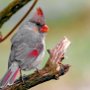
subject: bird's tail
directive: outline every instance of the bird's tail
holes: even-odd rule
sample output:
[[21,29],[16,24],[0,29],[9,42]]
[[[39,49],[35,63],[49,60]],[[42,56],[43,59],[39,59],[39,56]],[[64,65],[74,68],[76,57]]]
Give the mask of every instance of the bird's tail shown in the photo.
[[20,70],[17,62],[13,62],[12,64],[4,76],[0,82],[0,88],[2,88],[2,89],[6,87],[8,85],[12,85],[16,79],[16,77],[18,73]]

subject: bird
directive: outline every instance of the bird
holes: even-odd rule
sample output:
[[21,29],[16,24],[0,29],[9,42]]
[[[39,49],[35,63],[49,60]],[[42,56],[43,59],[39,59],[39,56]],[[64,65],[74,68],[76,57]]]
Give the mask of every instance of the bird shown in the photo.
[[21,72],[22,70],[27,71],[29,71],[33,69],[39,70],[39,67],[42,61],[43,61],[43,56],[44,58],[46,48],[45,41],[46,35],[48,31],[48,25],[46,25],[45,17],[43,11],[40,7],[38,7],[35,12],[31,19],[30,19],[21,25],[17,31],[13,36],[11,39],[11,51],[10,56],[8,62],[8,69],[6,73],[0,82],[0,88],[4,88],[8,85],[13,85],[16,79],[18,72],[22,77],[21,73],[22,74]]

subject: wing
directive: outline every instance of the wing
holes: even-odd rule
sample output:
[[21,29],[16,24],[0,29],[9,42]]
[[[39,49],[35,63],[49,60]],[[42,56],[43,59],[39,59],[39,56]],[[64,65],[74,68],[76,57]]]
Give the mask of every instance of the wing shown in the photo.
[[37,57],[43,49],[43,45],[41,39],[42,41],[42,39],[39,34],[34,32],[35,31],[30,29],[33,29],[34,25],[30,24],[29,27],[31,28],[28,29],[24,27],[25,28],[20,28],[17,32],[13,37],[11,40],[12,44],[11,53],[9,61],[9,66],[11,65],[10,62],[11,63],[15,60],[19,62],[21,64],[19,65],[24,65],[28,63],[33,63]]
[[[37,43],[37,44],[33,46],[29,46],[29,45],[25,43],[21,43],[20,45],[15,48],[16,47],[12,47],[15,49],[13,50],[12,49],[11,56],[12,58],[14,55],[14,61],[15,59],[18,63],[19,62],[20,65],[23,69],[28,67],[28,65],[32,65],[32,64],[40,54],[42,52],[43,48],[43,44]],[[10,63],[13,61],[9,61],[9,63]],[[14,51],[14,53],[12,52]],[[10,65],[10,64],[9,64],[9,65]]]
[[35,29],[35,26],[37,30],[38,29],[34,23],[28,22],[24,22],[26,23],[22,24],[15,34],[13,36],[11,39],[11,41],[12,43],[20,41],[22,38],[23,36],[24,38],[26,34],[26,37],[28,33],[29,34],[32,36],[33,32],[35,35],[35,33],[33,29]]

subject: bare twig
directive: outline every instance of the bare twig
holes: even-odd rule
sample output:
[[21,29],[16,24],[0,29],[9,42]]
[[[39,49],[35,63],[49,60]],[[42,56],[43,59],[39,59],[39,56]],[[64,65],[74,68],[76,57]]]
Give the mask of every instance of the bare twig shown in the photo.
[[63,39],[63,40],[56,45],[56,47],[50,50],[48,50],[48,51],[50,55],[50,59],[49,57],[48,61],[43,69],[39,71],[41,73],[35,72],[32,74],[27,76],[23,76],[24,82],[24,83],[19,80],[21,79],[16,80],[14,84],[15,85],[9,86],[8,86],[4,89],[2,90],[25,90],[30,89],[30,88],[35,86],[41,83],[48,81],[52,79],[57,79],[55,80],[59,79],[59,77],[63,75],[67,72],[68,72],[70,65],[66,64],[68,65],[63,65],[62,63],[62,59],[64,59],[64,54],[66,50],[70,43],[70,41],[66,38]]
[[7,7],[0,12],[0,27],[14,14],[25,5],[30,1],[33,1],[31,0],[13,0]]
[[[28,15],[34,7],[36,4],[38,0],[35,0],[33,4],[32,3],[32,7],[31,5],[29,9],[27,12],[22,18],[14,27],[8,34],[1,39],[0,38],[0,43],[1,43],[7,39],[16,29],[22,22]],[[7,17],[8,20],[10,17],[11,17],[9,13],[10,13],[12,12],[8,12],[9,16],[8,17],[4,16],[5,18],[4,18],[2,17],[0,21],[1,21],[0,23],[2,26],[2,22],[3,22],[3,24]],[[20,8],[19,7],[23,2],[23,1],[19,3],[18,3],[15,7],[14,5],[15,8],[18,4],[20,4],[18,7],[18,9],[15,9],[18,10]],[[13,16],[13,11],[12,14]],[[2,15],[1,12],[0,14]],[[11,3],[10,5],[12,5]],[[6,10],[5,9],[5,11],[6,11]],[[17,11],[15,11],[15,12],[16,12]],[[2,11],[2,13],[3,13],[3,12]],[[13,7],[12,7],[12,8],[13,8]],[[5,20],[4,20],[4,19],[5,19]]]

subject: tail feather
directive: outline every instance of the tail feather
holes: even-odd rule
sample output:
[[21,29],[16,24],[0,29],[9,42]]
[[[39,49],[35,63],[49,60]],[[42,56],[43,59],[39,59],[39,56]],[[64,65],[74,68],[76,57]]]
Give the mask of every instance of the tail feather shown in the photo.
[[19,68],[18,63],[17,62],[13,62],[12,64],[2,79],[0,83],[0,88],[4,88],[8,85],[12,85],[16,79],[16,77],[19,71],[20,71]]

